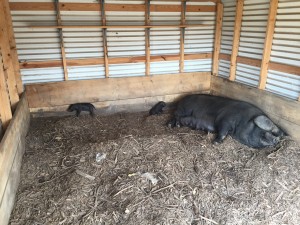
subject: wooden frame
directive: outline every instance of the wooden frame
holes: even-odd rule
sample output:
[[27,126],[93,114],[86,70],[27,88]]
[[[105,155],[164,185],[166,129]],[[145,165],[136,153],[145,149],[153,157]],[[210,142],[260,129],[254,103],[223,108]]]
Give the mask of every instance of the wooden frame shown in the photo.
[[259,89],[265,89],[267,81],[267,76],[269,65],[273,40],[277,11],[278,5],[278,1],[280,0],[271,0],[270,3],[270,7],[269,11],[268,22],[265,40],[263,56],[261,66],[260,78],[259,83]]
[[216,18],[215,37],[214,46],[213,63],[212,74],[215,75],[219,74],[218,73],[219,63],[219,58],[221,42],[222,27],[223,13],[223,4],[221,3],[217,3],[217,13]]
[[[145,72],[146,76],[149,76],[150,74],[150,60],[151,62],[150,55],[150,30],[151,29],[147,28],[145,30],[145,54],[146,58],[145,67]],[[150,24],[150,0],[145,0],[145,26],[149,26]]]
[[[184,71],[184,54],[185,46],[184,48],[185,38],[185,27],[182,27],[180,31],[180,73],[183,73]],[[186,5],[187,7],[186,1],[182,0],[181,9],[181,24],[184,25],[185,25],[186,17]]]
[[244,0],[237,0],[236,12],[235,21],[234,34],[232,50],[231,58],[230,73],[229,80],[235,80],[236,76],[237,60],[239,46],[240,40],[241,27],[242,23],[242,19],[244,4]]
[[[109,69],[108,54],[107,37],[107,28],[103,28],[102,30],[103,34],[102,39],[103,37],[103,45],[104,61],[105,73],[105,77],[108,78],[109,76]],[[106,26],[106,16],[105,12],[106,8],[105,0],[100,0],[101,4],[101,9],[102,25],[105,26]]]

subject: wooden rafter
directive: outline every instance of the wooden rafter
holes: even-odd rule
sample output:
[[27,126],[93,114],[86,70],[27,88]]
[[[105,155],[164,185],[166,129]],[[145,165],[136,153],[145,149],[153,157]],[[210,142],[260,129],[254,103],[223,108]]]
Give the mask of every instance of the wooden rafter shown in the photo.
[[214,48],[213,63],[212,74],[215,75],[219,74],[218,73],[219,63],[219,58],[221,42],[222,27],[223,13],[223,4],[221,3],[217,3],[217,12],[216,16],[215,35]]
[[265,89],[267,81],[267,76],[269,65],[273,40],[277,11],[278,5],[278,1],[280,0],[271,0],[270,3],[270,7],[269,11],[268,22],[265,40],[263,56],[261,66],[260,78],[259,83],[259,89]]
[[[63,30],[62,28],[58,28],[59,32],[60,42],[61,53],[62,57],[62,61],[64,73],[64,79],[67,80],[68,80],[68,75],[67,64],[65,50],[64,43]],[[60,7],[59,0],[55,0],[55,6],[56,11],[57,25],[60,26],[62,25],[61,18]]]
[[234,81],[236,77],[237,60],[239,45],[240,41],[240,37],[242,21],[243,12],[244,0],[237,0],[236,12],[235,21],[234,33],[232,51],[231,57],[230,74],[229,79],[232,81]]

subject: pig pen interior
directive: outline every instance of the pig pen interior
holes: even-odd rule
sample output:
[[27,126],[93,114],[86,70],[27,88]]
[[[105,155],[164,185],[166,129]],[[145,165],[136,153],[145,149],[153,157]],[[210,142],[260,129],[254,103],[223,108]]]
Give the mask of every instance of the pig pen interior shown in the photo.
[[[299,220],[299,176],[300,104],[300,54],[300,2],[295,0],[208,0],[134,1],[102,0],[98,1],[40,0],[31,2],[20,0],[2,0],[0,4],[0,112],[2,137],[0,147],[0,214],[1,224],[297,224]],[[249,102],[260,108],[277,124],[289,134],[278,146],[259,150],[248,148],[229,137],[220,145],[211,145],[214,135],[185,128],[170,129],[165,125],[171,114],[146,117],[148,109],[159,101],[171,102],[188,93],[209,93]],[[97,107],[97,114],[94,119],[84,114],[78,118],[66,112],[68,105],[80,102],[91,102]]]

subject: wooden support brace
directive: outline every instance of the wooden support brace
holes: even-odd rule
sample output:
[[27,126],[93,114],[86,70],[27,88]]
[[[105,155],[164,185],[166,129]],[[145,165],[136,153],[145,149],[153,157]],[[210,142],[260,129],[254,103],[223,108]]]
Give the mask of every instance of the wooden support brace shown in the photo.
[[[150,28],[146,28],[145,31],[145,51],[146,59],[145,66],[146,68],[145,72],[146,76],[149,76],[150,74]],[[150,0],[145,0],[145,26],[150,25]]]
[[[68,76],[67,63],[65,51],[63,35],[63,30],[62,28],[58,28],[59,32],[60,40],[60,44],[62,59],[64,74],[65,81],[66,80],[68,80]],[[56,11],[57,21],[58,26],[60,26],[62,25],[61,21],[61,17],[60,8],[59,0],[55,0],[55,7]]]
[[9,6],[9,2],[8,0],[4,0],[3,3],[3,7],[6,20],[8,36],[9,36],[9,43],[12,60],[14,69],[16,84],[17,84],[18,94],[20,95],[23,91],[23,85],[22,83],[20,69],[18,57],[16,46],[12,21],[12,18]]
[[237,0],[236,12],[235,21],[234,33],[232,51],[231,58],[230,73],[229,80],[234,81],[236,77],[237,59],[239,46],[240,40],[241,27],[242,23],[243,8],[244,4],[244,0]]
[[[12,113],[10,103],[9,96],[7,88],[7,85],[3,68],[3,65],[1,53],[0,51],[0,101],[1,105],[0,110],[0,115],[3,129],[5,130],[7,127],[12,117]],[[1,52],[1,48],[0,50]]]
[[[180,41],[180,73],[183,73],[184,71],[184,50],[185,34],[185,28],[183,27],[181,28]],[[186,17],[186,1],[182,1],[181,8],[181,24],[184,25],[185,25]]]
[[[105,73],[105,77],[108,78],[109,76],[109,68],[108,55],[107,38],[107,29],[105,28],[102,29],[103,33],[103,43],[104,59]],[[101,9],[102,25],[105,26],[106,26],[106,22],[105,5],[105,0],[101,0]]]
[[259,89],[265,89],[267,81],[267,76],[269,65],[273,40],[277,12],[278,4],[278,0],[271,0],[270,3],[270,7],[269,11],[268,22],[265,40],[263,56],[261,66],[260,78],[259,85]]
[[15,109],[17,104],[19,100],[19,98],[16,81],[14,66],[11,55],[8,30],[4,10],[4,1],[2,0],[0,2],[0,48],[2,53],[3,65],[4,72],[9,94],[10,102],[13,111]]
[[215,30],[215,38],[214,47],[213,64],[212,73],[213,75],[217,75],[218,74],[219,62],[219,58],[221,42],[222,27],[223,13],[223,4],[221,3],[217,3],[216,23]]

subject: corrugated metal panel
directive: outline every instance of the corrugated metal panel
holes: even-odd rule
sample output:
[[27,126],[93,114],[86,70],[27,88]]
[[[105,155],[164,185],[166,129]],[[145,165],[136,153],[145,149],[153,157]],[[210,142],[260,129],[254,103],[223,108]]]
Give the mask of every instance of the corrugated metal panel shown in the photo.
[[[300,65],[300,1],[293,0],[289,1],[284,0],[280,0],[278,7],[278,12],[276,20],[274,37],[271,55],[271,62],[275,62],[289,65],[298,66]],[[266,90],[292,99],[298,99],[300,92],[300,76],[269,70],[268,73]]]
[[63,81],[64,79],[64,72],[62,68],[50,68],[44,69],[46,68],[41,68],[39,69],[21,69],[22,79],[22,81],[24,85],[32,83],[39,83],[48,82]]
[[[239,56],[257,59],[262,59],[266,32],[270,0],[245,0],[244,5],[241,33],[239,49]],[[238,63],[240,64],[237,65],[236,81],[252,86],[258,86],[260,72],[260,68]]]
[[92,79],[105,78],[105,69],[103,65],[96,65],[92,66],[80,66],[68,67],[68,74],[69,80],[75,80]]
[[266,90],[282,96],[283,96],[296,100],[298,99],[300,92],[300,76],[283,73],[275,71],[269,70],[268,73],[268,77],[267,81]]
[[[227,0],[225,1],[223,0],[224,9],[223,16],[222,35],[221,42],[221,46],[220,53],[227,54],[231,55],[232,51],[233,37],[234,33],[234,29],[236,9],[236,0]],[[219,63],[219,76],[228,78],[229,77],[230,69],[230,62],[225,60],[220,60]]]
[[184,63],[184,72],[208,72],[212,70],[212,60],[210,59],[207,59],[203,60],[185,60]]
[[165,62],[151,62],[150,65],[150,74],[153,75],[162,74],[166,74],[179,73],[179,61],[167,61]]

